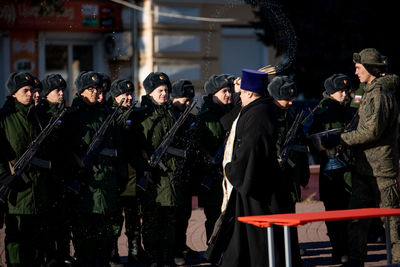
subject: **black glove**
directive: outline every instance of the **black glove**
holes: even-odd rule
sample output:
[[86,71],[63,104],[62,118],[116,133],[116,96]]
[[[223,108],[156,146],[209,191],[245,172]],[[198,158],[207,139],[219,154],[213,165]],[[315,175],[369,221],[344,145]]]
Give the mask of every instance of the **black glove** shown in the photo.
[[327,149],[330,149],[335,147],[340,144],[340,139],[341,141],[340,134],[328,134],[320,137],[321,143],[321,145]]

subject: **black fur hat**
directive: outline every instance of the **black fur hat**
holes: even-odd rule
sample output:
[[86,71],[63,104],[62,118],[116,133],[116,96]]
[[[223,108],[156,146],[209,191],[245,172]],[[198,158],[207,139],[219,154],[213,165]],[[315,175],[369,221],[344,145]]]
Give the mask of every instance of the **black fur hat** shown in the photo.
[[115,81],[114,81],[111,86],[111,90],[110,92],[112,97],[116,97],[122,94],[127,93],[133,93],[134,91],[134,85],[132,82],[132,81],[125,79],[119,79]]
[[143,82],[143,87],[145,88],[146,94],[150,94],[154,89],[162,85],[166,85],[168,87],[168,91],[170,94],[171,90],[171,83],[169,78],[165,73],[161,72],[151,72],[145,79]]
[[87,88],[95,86],[101,89],[103,86],[103,81],[102,77],[99,73],[92,71],[82,71],[78,76],[75,81],[76,89],[77,87],[78,94],[81,94]]
[[102,91],[107,93],[108,92],[110,91],[112,82],[111,81],[110,77],[107,74],[103,73],[99,73],[99,74],[102,78],[103,82],[102,87]]
[[66,86],[66,82],[63,77],[59,74],[49,74],[51,75],[47,75],[42,81],[42,90],[41,94],[42,96],[46,96],[53,90],[58,88],[64,91],[67,85]]
[[277,76],[272,79],[272,80],[268,85],[268,91],[269,93],[274,99],[279,100],[288,100],[296,96],[297,90],[295,82],[290,78],[287,76]]
[[328,95],[330,95],[338,91],[346,89],[351,89],[351,83],[350,78],[346,75],[340,73],[338,74],[334,74],[325,80],[324,84],[325,90]]
[[193,98],[195,95],[195,90],[193,84],[188,80],[180,79],[172,84],[172,88],[171,97],[174,98],[179,98],[186,97]]
[[11,73],[6,83],[6,87],[9,92],[10,96],[14,94],[21,88],[28,85],[32,86],[32,88],[34,88],[36,83],[34,79],[39,80],[28,72],[14,72],[12,73]]
[[226,74],[217,75],[213,74],[215,75],[210,76],[208,80],[205,82],[204,89],[206,94],[208,95],[212,95],[216,93],[223,88],[228,87],[231,89],[233,88],[233,81],[230,75]]

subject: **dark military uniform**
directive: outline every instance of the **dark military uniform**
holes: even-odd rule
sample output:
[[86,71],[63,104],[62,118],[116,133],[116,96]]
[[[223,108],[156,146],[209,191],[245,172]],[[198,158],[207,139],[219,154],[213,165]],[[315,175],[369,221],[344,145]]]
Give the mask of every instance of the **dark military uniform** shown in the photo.
[[[351,192],[351,188],[352,182],[351,177],[350,166],[326,172],[324,170],[328,161],[328,157],[325,151],[321,151],[318,155],[320,160],[319,187],[320,198],[323,202],[326,210],[340,210],[348,208]],[[324,92],[324,97],[319,104],[319,108],[315,113],[313,122],[308,131],[311,134],[338,128],[345,128],[352,118],[354,111],[352,111],[347,103],[341,103],[333,99]],[[347,222],[343,221],[331,222],[326,221],[326,225],[328,230],[328,234],[333,249],[332,254],[332,258],[334,262],[340,262],[342,256],[348,255],[347,246]],[[344,162],[343,154],[340,154],[339,158]]]
[[[98,153],[89,161],[88,166],[78,168],[75,173],[79,187],[77,198],[75,202],[75,209],[78,217],[73,226],[73,240],[76,256],[79,263],[84,266],[95,264],[106,265],[110,260],[113,246],[113,242],[118,231],[115,226],[116,216],[120,216],[119,201],[119,196],[125,172],[126,162],[124,158],[120,129],[111,125],[106,132]],[[83,97],[79,95],[74,99],[70,112],[65,120],[68,140],[70,140],[70,150],[72,155],[76,160],[78,166],[82,163],[78,162],[83,158],[95,134],[104,122],[109,113],[106,109],[95,104],[90,105],[84,101]],[[101,84],[100,76],[93,72],[81,73],[78,78],[80,87],[79,94],[89,87]],[[93,83],[86,87],[87,83]]]
[[[155,183],[149,183],[148,188],[141,199],[143,211],[143,221],[142,230],[143,242],[145,250],[150,253],[153,261],[164,262],[170,263],[173,259],[174,252],[172,250],[176,242],[177,218],[184,201],[182,188],[183,184],[175,175],[176,167],[176,159],[166,154],[161,161],[166,168],[165,171],[158,167],[152,170],[152,181]],[[174,119],[171,112],[169,103],[159,105],[154,103],[149,95],[143,95],[141,105],[143,109],[141,116],[141,123],[146,141],[146,151],[149,158],[161,143],[163,138],[174,123]]]
[[[203,103],[199,114],[201,126],[200,139],[200,146],[213,158],[219,158],[222,160],[223,151],[226,137],[226,132],[221,124],[220,120],[229,110],[228,106],[222,106],[214,103],[211,96],[205,96],[203,99]],[[205,226],[206,230],[207,240],[210,238],[216,221],[221,213],[221,207],[223,195],[222,186],[222,182],[223,178],[222,173],[222,162],[215,162],[218,164],[215,168],[213,172],[206,173],[202,182],[208,184],[207,187],[203,186],[200,187],[198,195],[199,206],[204,208],[204,211],[206,218]]]
[[[25,184],[20,177],[17,177],[8,198],[8,213],[6,217],[6,236],[5,241],[7,262],[8,266],[38,266],[44,263],[44,254],[46,243],[49,242],[47,234],[48,230],[47,220],[49,208],[52,202],[49,195],[51,180],[50,170],[44,166],[32,165],[25,173],[31,182]],[[0,174],[4,174],[9,172],[9,162],[15,163],[22,155],[26,150],[28,146],[40,132],[39,122],[35,117],[34,105],[28,105],[26,106],[20,103],[13,97],[9,96],[0,113],[0,135],[3,139],[1,141],[2,147],[1,151]],[[47,162],[48,156],[45,149],[41,149],[35,156],[37,159],[41,159]]]

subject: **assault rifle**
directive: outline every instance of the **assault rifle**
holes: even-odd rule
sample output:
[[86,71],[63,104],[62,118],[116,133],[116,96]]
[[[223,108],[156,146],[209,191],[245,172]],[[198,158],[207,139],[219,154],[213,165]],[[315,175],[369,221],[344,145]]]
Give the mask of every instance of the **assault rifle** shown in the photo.
[[[186,120],[190,113],[196,105],[197,101],[195,98],[190,105],[188,105],[184,111],[176,121],[169,131],[167,132],[162,141],[150,158],[150,166],[153,168],[157,166],[157,165],[161,167],[161,169],[166,170],[166,169],[165,165],[161,162],[161,160],[165,153],[168,152],[172,154],[177,153],[176,149],[171,149],[170,146],[177,132],[177,131],[180,127]],[[186,153],[184,153],[178,156],[186,157]]]
[[[106,119],[95,134],[85,154],[81,159],[82,165],[80,166],[88,168],[89,167],[93,164],[93,160],[95,157],[100,151],[100,147],[103,142],[105,133],[109,127],[114,121],[116,116],[126,98],[122,98],[122,99],[118,105],[115,109]],[[97,171],[96,169],[93,170]]]
[[139,101],[134,101],[129,108],[130,109],[128,109],[119,116],[116,120],[118,125],[122,124],[123,122],[127,120],[127,119],[130,114],[131,110],[135,107],[138,102]]
[[290,160],[289,155],[292,148],[294,144],[295,139],[298,129],[301,124],[304,112],[302,109],[301,113],[297,114],[294,121],[289,130],[287,133],[285,141],[283,145],[282,146],[281,152],[279,156],[279,163],[281,168],[283,168],[288,162],[290,166],[294,166],[294,163]]
[[[126,98],[122,98],[120,102],[113,112],[109,115],[94,135],[92,140],[84,156],[80,159],[74,154],[75,158],[78,163],[79,167],[87,170],[92,166],[93,171],[97,172],[98,170],[94,165],[93,167],[93,162],[95,158],[100,152],[100,148],[102,143],[104,139],[104,135],[109,127],[115,120],[115,118],[122,105]],[[76,194],[78,194],[80,190],[80,182],[75,178],[67,188]]]
[[68,109],[64,109],[55,116],[51,118],[48,124],[30,144],[29,144],[27,149],[14,165],[10,164],[10,172],[1,175],[0,179],[1,183],[0,190],[0,201],[4,203],[7,199],[10,189],[9,185],[15,181],[20,176],[26,184],[32,181],[30,179],[24,172],[31,162],[39,149],[41,144],[52,131],[56,126],[60,124],[60,120],[67,110]]

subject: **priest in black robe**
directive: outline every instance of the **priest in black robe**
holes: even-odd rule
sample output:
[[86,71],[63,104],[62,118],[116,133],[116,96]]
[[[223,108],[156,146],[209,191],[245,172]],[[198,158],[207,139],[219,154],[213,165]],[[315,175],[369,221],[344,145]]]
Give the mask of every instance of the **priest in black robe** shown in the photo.
[[[263,267],[268,266],[268,248],[267,229],[237,221],[237,217],[246,216],[288,213],[289,201],[290,197],[287,183],[281,174],[276,153],[277,124],[273,109],[273,99],[267,95],[268,75],[258,71],[243,69],[242,74],[240,96],[242,104],[242,109],[233,124],[226,144],[223,163],[225,176],[223,184],[224,190],[224,201],[222,207],[222,211],[226,210],[227,206],[232,207],[235,219],[232,234],[222,258],[222,267]],[[275,254],[275,266],[285,266],[283,231],[282,226],[274,226]]]

